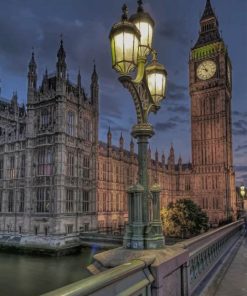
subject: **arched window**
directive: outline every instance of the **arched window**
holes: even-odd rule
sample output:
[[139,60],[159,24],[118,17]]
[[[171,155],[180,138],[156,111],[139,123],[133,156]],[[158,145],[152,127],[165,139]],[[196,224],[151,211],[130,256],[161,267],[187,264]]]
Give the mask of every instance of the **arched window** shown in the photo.
[[42,213],[49,212],[50,210],[50,189],[48,188],[38,188],[36,194],[36,212],[38,213]]
[[41,111],[41,115],[40,128],[43,129],[47,128],[49,126],[50,122],[50,115],[48,111],[48,109],[44,108],[46,109],[42,109]]
[[75,121],[74,123],[75,119],[74,112],[70,111],[67,114],[67,134],[71,135],[69,136],[74,136],[74,129]]

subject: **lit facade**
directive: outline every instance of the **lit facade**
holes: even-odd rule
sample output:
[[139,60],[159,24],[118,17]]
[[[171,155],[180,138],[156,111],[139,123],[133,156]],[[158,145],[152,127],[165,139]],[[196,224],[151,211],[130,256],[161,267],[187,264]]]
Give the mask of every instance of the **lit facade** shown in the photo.
[[[28,82],[27,107],[18,105],[16,93],[10,102],[0,99],[0,234],[14,236],[20,240],[24,238],[30,243],[38,242],[56,246],[78,239],[78,232],[95,230],[119,232],[127,220],[127,188],[137,180],[138,163],[132,140],[127,151],[124,147],[124,138],[120,136],[118,148],[112,144],[112,135],[109,129],[106,143],[98,142],[98,121],[99,117],[98,86],[98,77],[94,66],[91,81],[91,93],[89,97],[84,93],[79,72],[75,85],[68,78],[66,72],[66,56],[62,42],[57,54],[56,72],[52,74],[45,72],[40,88],[37,87],[36,63],[33,54],[29,64]],[[150,185],[157,182],[161,187],[161,206],[165,206],[170,202],[180,198],[190,198],[200,205],[207,213],[211,224],[217,224],[222,220],[236,217],[236,197],[232,155],[231,102],[231,64],[226,47],[218,31],[218,22],[208,0],[201,22],[201,31],[197,42],[191,50],[189,65],[191,105],[192,163],[184,164],[180,156],[176,162],[174,149],[172,145],[167,159],[163,153],[160,158],[157,151],[153,160],[150,151],[148,160]]]

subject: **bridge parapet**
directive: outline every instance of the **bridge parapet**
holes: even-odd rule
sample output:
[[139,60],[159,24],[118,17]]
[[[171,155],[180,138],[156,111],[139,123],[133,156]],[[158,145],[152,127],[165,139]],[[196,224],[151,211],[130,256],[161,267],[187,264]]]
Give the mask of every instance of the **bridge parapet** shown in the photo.
[[43,295],[44,296],[84,296],[82,295],[101,296],[162,296],[166,295],[173,296],[182,296],[199,295],[205,284],[214,273],[219,262],[232,248],[241,236],[244,222],[238,221],[217,229],[180,243],[157,250],[130,250],[123,248],[119,248],[111,250],[95,255],[95,260],[94,264],[96,272],[104,270],[88,278]]
[[212,271],[217,265],[218,263],[226,254],[232,247],[239,238],[242,233],[243,229],[243,221],[241,220],[227,225],[212,231],[178,244],[185,249],[189,250],[188,275],[188,279],[189,295],[198,295],[198,288],[200,289],[203,284],[209,276]]

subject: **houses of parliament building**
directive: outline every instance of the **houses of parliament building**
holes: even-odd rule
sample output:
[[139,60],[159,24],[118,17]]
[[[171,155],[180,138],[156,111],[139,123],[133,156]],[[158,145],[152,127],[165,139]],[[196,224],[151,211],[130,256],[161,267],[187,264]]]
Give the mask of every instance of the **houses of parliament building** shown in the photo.
[[[77,240],[79,232],[105,229],[109,227],[117,230],[127,222],[127,189],[137,178],[138,162],[133,140],[127,149],[121,134],[118,146],[112,145],[112,134],[109,128],[106,142],[98,142],[99,104],[99,93],[98,76],[94,65],[91,80],[90,95],[85,95],[79,72],[76,83],[72,83],[67,77],[66,55],[62,40],[57,53],[56,73],[52,74],[45,72],[40,86],[37,85],[37,67],[33,53],[28,68],[27,106],[19,106],[16,93],[10,101],[0,98],[0,241],[5,239],[23,244],[42,244],[57,247]],[[190,52],[189,65],[189,85],[191,102],[192,163],[183,163],[181,157],[176,162],[174,149],[171,145],[169,156],[159,155],[157,151],[153,160],[150,151],[148,162],[150,185],[157,181],[161,187],[161,207],[180,198],[191,198],[208,214],[210,223],[217,224],[221,221],[236,216],[235,174],[233,169],[232,150],[231,108],[232,78],[231,63],[226,46],[219,33],[218,21],[208,0],[200,22],[199,38]]]

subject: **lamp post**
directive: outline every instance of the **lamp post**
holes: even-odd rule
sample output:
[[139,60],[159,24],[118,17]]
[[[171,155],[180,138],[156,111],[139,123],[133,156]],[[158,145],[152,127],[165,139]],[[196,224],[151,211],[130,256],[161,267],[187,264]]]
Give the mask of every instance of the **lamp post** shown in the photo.
[[[158,184],[154,184],[149,188],[147,160],[148,139],[152,137],[154,133],[153,127],[148,121],[148,117],[151,112],[156,113],[160,107],[160,102],[164,99],[165,95],[167,78],[167,73],[163,65],[158,63],[156,51],[152,47],[154,25],[154,21],[148,13],[144,11],[141,0],[138,1],[137,13],[128,18],[126,4],[122,9],[123,12],[121,21],[113,25],[109,36],[111,45],[112,61],[112,66],[120,75],[119,80],[124,87],[128,89],[133,99],[136,111],[137,119],[137,123],[132,128],[132,136],[137,139],[138,147],[138,183],[130,187],[128,191],[128,224],[125,231],[124,240],[124,247],[134,249],[145,249],[160,248],[164,246],[164,239],[160,215],[160,189]],[[130,73],[136,70],[136,78],[132,79]],[[150,200],[152,205],[150,210],[149,208]],[[152,60],[149,59],[152,54]]]

